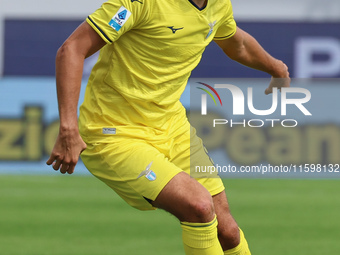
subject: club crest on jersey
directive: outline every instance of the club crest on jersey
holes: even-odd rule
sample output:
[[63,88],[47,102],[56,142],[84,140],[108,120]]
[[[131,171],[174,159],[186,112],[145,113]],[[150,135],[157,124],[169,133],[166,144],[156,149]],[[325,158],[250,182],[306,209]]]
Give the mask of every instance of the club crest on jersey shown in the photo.
[[112,18],[108,24],[115,30],[118,32],[125,23],[129,18],[131,16],[131,12],[128,10],[123,6],[121,6],[119,10],[117,12]]
[[216,20],[213,22],[208,24],[210,28],[210,29],[205,39],[209,38],[209,37],[212,33],[215,25],[217,21]]
[[148,180],[152,181],[156,180],[157,177],[156,176],[155,172],[151,170],[151,166],[153,162],[151,162],[146,168],[145,170],[141,172],[137,178],[138,179],[143,176],[145,176]]

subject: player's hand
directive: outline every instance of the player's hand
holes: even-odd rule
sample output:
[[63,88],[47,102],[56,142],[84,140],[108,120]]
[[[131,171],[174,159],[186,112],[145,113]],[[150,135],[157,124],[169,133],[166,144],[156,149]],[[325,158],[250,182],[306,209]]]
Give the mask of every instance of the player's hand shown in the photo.
[[60,169],[60,172],[63,174],[67,173],[72,174],[77,163],[80,155],[82,151],[86,150],[86,144],[82,139],[78,132],[72,132],[62,133],[60,132],[58,136],[55,144],[49,159],[47,160],[46,165],[52,165],[53,169],[57,171]]
[[270,94],[273,92],[273,88],[278,88],[281,92],[281,88],[286,87],[290,87],[290,84],[291,80],[289,76],[288,68],[282,61],[278,61],[278,74],[272,77],[269,85],[265,92],[266,95]]

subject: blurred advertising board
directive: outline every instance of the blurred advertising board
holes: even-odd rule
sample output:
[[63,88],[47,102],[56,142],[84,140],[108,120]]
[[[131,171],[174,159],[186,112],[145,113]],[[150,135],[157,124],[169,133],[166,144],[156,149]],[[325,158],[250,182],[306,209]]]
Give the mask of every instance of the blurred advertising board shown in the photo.
[[[45,164],[54,145],[59,129],[58,110],[55,83],[55,78],[6,78],[0,79],[0,173],[49,173],[54,172],[53,169]],[[86,169],[80,161],[77,167],[78,172]],[[82,87],[81,96],[83,98],[85,83]]]
[[[237,172],[221,172],[222,176],[253,178],[283,177],[292,178],[336,178],[340,176],[340,116],[337,112],[340,107],[340,102],[337,97],[340,93],[340,79],[293,79],[291,90],[265,96],[264,91],[269,83],[269,79],[191,78],[181,102],[189,111],[189,118],[201,138],[215,164],[224,167],[231,168]],[[55,78],[26,78],[0,78],[0,173],[39,173],[50,174],[55,172],[45,164],[53,147],[59,128]],[[76,173],[88,173],[83,164],[79,162],[76,168]],[[83,99],[86,81],[83,80],[80,103]],[[221,99],[221,103],[216,95],[207,85],[213,88]],[[217,85],[232,85],[235,87],[215,87]],[[247,172],[238,173],[242,165]],[[201,107],[205,99],[206,107]],[[285,172],[288,166],[291,172]],[[266,168],[273,172],[265,172]],[[201,113],[205,109],[206,115]]]

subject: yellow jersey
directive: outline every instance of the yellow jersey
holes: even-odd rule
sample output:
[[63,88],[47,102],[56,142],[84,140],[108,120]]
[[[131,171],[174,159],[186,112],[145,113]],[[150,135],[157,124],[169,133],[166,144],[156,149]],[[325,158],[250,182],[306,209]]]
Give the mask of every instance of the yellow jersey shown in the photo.
[[174,130],[185,124],[186,118],[185,110],[179,100],[181,95],[185,88],[192,70],[197,66],[206,47],[213,40],[224,39],[233,36],[236,31],[236,24],[234,20],[230,0],[208,0],[207,5],[201,9],[189,0],[109,0],[87,18],[87,22],[101,37],[107,44],[101,49],[98,60],[91,73],[86,90],[84,101],[80,108],[80,131],[85,141],[90,142],[108,142],[113,135],[119,135],[138,138],[153,137],[154,135],[167,134],[170,129]]

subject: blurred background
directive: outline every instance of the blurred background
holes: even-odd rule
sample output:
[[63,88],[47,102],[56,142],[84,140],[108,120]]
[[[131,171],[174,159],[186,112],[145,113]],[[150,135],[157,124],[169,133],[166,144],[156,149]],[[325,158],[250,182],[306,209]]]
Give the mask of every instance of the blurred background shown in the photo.
[[[0,0],[0,254],[59,254],[183,254],[179,230],[175,219],[164,213],[140,213],[130,208],[107,188],[93,178],[88,178],[87,171],[80,161],[73,176],[62,176],[44,164],[53,147],[58,130],[58,110],[55,90],[54,63],[57,49],[76,27],[101,5],[102,1],[66,0]],[[340,72],[340,0],[287,0],[283,1],[263,0],[233,0],[234,15],[239,27],[253,35],[268,52],[288,65],[293,79],[321,79],[327,86],[320,88],[312,96],[320,99],[313,102],[313,110],[326,103],[329,110],[326,120],[312,122],[298,129],[289,140],[279,135],[277,139],[287,142],[292,150],[290,156],[296,156],[296,144],[290,141],[300,141],[301,158],[294,157],[299,165],[305,162],[307,145],[319,149],[311,150],[310,159],[321,159],[317,163],[340,163],[340,126],[338,91]],[[268,255],[305,254],[338,254],[340,250],[338,213],[340,209],[338,180],[261,180],[244,178],[225,180],[234,214],[247,234],[254,254]],[[269,78],[266,74],[246,68],[228,59],[213,42],[205,51],[202,61],[192,74],[193,79],[209,83],[209,78]],[[250,161],[249,153],[234,154],[230,158],[239,164],[257,164],[263,160],[270,163],[280,163],[281,156],[276,154],[273,161],[260,155],[257,162]],[[86,60],[80,102],[83,96],[88,76],[97,58],[96,54]],[[221,150],[220,140],[216,135],[212,138],[208,133],[208,150],[218,149],[223,152],[235,149]],[[269,139],[266,131],[258,136],[256,132],[251,137],[259,137],[262,145]],[[187,89],[182,100],[184,106],[189,107],[189,93]],[[317,136],[316,144],[309,141]],[[307,129],[309,136],[303,137]],[[248,141],[258,143],[257,139]]]
[[[101,1],[68,1],[24,0],[12,1],[0,0],[0,141],[0,172],[12,173],[17,172],[31,173],[36,172],[46,172],[46,167],[44,163],[52,148],[58,129],[58,118],[54,76],[56,51],[73,30],[90,14],[100,6]],[[340,0],[326,0],[276,1],[262,0],[256,1],[240,0],[233,2],[235,18],[239,26],[254,36],[270,54],[283,61],[288,65],[293,78],[340,78]],[[225,56],[215,43],[211,43],[204,54],[202,61],[192,74],[192,78],[263,78],[269,75],[245,67],[232,61]],[[81,102],[87,78],[97,58],[96,54],[86,60],[84,67],[84,78],[80,102]],[[183,105],[189,107],[189,99],[187,92],[183,98]],[[84,171],[81,162],[78,166],[80,173]],[[321,96],[328,97],[326,90]]]
[[[0,0],[0,172],[26,172],[47,171],[44,162],[51,150],[58,130],[58,119],[54,76],[56,51],[73,30],[90,14],[101,5],[101,1],[85,1],[75,0],[71,1],[25,0],[12,1]],[[235,18],[239,26],[254,36],[270,54],[283,61],[288,65],[293,78],[340,78],[340,0],[307,0],[295,1],[291,0],[279,1],[260,0],[255,2],[248,0],[233,1]],[[192,78],[255,78],[268,77],[268,75],[245,67],[228,59],[213,42],[205,51],[202,61],[192,74]],[[85,61],[82,96],[88,75],[97,58],[97,53]],[[189,107],[189,98],[186,93],[183,98],[183,105]],[[79,164],[78,168],[82,171],[83,166]]]

